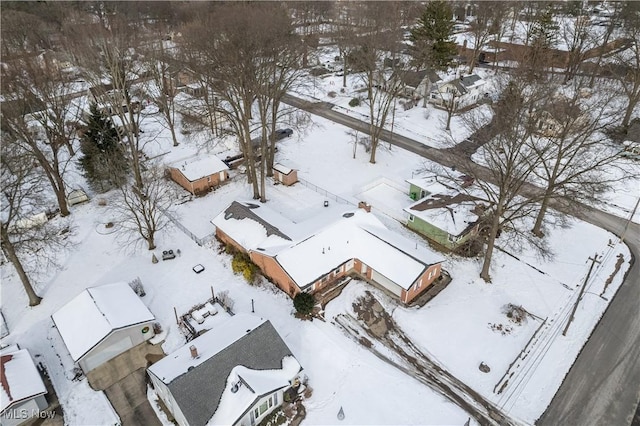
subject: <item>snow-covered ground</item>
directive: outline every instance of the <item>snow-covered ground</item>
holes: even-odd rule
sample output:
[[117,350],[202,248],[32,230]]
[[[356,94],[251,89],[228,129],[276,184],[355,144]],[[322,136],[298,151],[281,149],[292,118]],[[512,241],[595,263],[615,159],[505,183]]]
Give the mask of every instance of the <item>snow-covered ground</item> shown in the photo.
[[[352,301],[369,286],[355,281],[327,309],[327,321],[302,322],[294,318],[291,299],[267,282],[253,287],[231,272],[229,256],[219,253],[215,240],[202,248],[177,229],[160,235],[156,255],[167,249],[180,250],[179,258],[153,264],[148,250],[131,251],[121,247],[112,233],[105,232],[104,224],[112,219],[109,206],[116,202],[113,194],[106,194],[74,208],[71,218],[76,228],[74,249],[62,255],[62,270],[54,270],[35,286],[44,299],[40,306],[31,309],[11,265],[2,266],[2,310],[11,333],[3,343],[19,343],[47,365],[65,413],[66,424],[114,424],[118,419],[103,393],[92,391],[85,380],[73,381],[72,362],[49,316],[87,287],[141,278],[147,294],[142,300],[168,332],[163,348],[168,353],[186,343],[175,324],[174,307],[180,315],[210,297],[212,291],[228,291],[237,312],[250,312],[253,300],[256,314],[271,321],[302,364],[314,393],[307,403],[307,424],[333,424],[341,406],[349,424],[463,424],[470,416],[438,394],[385,363],[343,335],[330,321],[333,315],[350,310]],[[393,317],[420,348],[434,357],[443,366],[517,419],[531,424],[544,409],[608,303],[598,296],[618,254],[623,254],[625,263],[604,294],[609,301],[619,285],[629,257],[628,249],[607,232],[581,222],[574,222],[572,228],[554,231],[549,238],[558,256],[544,263],[526,248],[516,258],[497,252],[492,269],[493,283],[487,284],[478,278],[479,260],[445,256],[444,268],[454,277],[450,285],[423,308],[403,308],[378,291],[386,306],[395,306]],[[268,185],[267,192],[269,207],[294,217],[332,197],[321,191],[326,190],[355,204],[365,196],[386,225],[409,238],[420,239],[398,222],[405,182],[423,167],[423,159],[396,147],[382,148],[373,166],[360,145],[353,160],[352,138],[342,126],[314,116],[313,125],[305,135],[295,134],[281,142],[277,160],[299,168],[299,177],[320,187],[321,194],[301,184],[290,187]],[[181,197],[176,206],[178,220],[199,238],[210,237],[215,230],[210,220],[237,198],[250,198],[251,192],[243,177],[232,172],[232,182],[202,198]],[[173,148],[168,133],[150,115],[143,121],[148,156],[167,163],[199,153],[208,154],[199,140],[179,134],[180,146]],[[585,263],[595,252],[603,256],[591,279],[567,337],[559,337],[556,324],[563,324],[588,267]],[[514,379],[499,396],[492,390],[524,347],[535,354],[514,371]],[[520,325],[511,324],[502,309],[508,303],[521,306],[533,315]],[[233,148],[227,138],[208,151],[221,155]],[[479,362],[485,362],[492,370],[487,374],[478,371]],[[207,268],[199,275],[190,268],[199,263]],[[525,346],[539,327],[538,337],[531,346]],[[107,206],[98,206],[97,198],[106,199]],[[73,176],[80,185],[81,177],[77,174]]]

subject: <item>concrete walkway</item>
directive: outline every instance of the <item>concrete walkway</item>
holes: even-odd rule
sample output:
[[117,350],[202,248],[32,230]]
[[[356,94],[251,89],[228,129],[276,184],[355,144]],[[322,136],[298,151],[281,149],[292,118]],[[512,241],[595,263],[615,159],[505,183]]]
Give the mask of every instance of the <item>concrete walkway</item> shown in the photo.
[[146,368],[142,368],[135,371],[119,381],[112,385],[104,391],[109,400],[120,417],[122,426],[137,426],[141,425],[150,426],[162,426],[147,398]]
[[162,426],[147,398],[146,368],[165,356],[160,345],[152,345],[145,342],[115,357],[87,374],[87,378],[91,387],[97,390],[103,390],[120,418],[122,426]]

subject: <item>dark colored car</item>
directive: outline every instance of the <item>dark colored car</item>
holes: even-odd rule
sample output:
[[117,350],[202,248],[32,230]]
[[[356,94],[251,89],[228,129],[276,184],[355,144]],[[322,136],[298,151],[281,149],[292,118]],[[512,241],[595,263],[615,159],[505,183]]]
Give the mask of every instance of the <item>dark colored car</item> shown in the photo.
[[289,128],[284,128],[286,129],[277,129],[275,132],[275,139],[278,140],[284,139],[285,137],[289,137],[293,134],[293,130]]

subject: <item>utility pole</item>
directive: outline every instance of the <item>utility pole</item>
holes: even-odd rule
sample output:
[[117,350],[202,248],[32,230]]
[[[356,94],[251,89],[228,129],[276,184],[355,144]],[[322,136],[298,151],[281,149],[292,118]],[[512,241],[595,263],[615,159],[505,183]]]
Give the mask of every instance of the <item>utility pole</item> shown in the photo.
[[630,216],[625,225],[625,227],[620,237],[620,242],[624,242],[624,239],[628,230],[629,226],[632,221],[635,214],[640,203],[640,197],[639,197],[630,215]]
[[592,271],[596,263],[602,263],[598,260],[598,254],[596,253],[593,258],[589,257],[592,262],[588,272],[583,283],[578,296],[574,305],[570,316],[563,332],[563,336],[565,336],[571,323],[572,322],[579,303],[582,297],[588,281]]

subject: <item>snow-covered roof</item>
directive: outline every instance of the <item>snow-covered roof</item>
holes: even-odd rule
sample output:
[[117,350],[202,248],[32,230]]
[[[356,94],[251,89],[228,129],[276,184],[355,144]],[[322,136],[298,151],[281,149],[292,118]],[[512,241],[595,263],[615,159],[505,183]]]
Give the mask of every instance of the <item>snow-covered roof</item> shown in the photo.
[[[388,230],[375,216],[360,209],[333,216],[330,221],[320,220],[314,223],[313,219],[300,223],[294,223],[264,205],[254,205],[251,215],[233,215],[234,204],[216,217],[212,222],[225,233],[248,250],[256,250],[274,257],[296,283],[303,288],[351,259],[357,258],[403,288],[408,289],[425,269],[429,265],[440,262],[440,258],[430,250]],[[286,240],[269,229],[286,232]]]
[[[218,424],[233,424],[260,395],[287,386],[300,370],[300,365],[269,321],[250,314],[238,314],[215,327],[151,366],[148,371],[167,385],[181,410],[191,425]],[[191,345],[196,348],[198,356],[193,358],[191,352]],[[232,392],[231,388],[242,382],[236,392]]]
[[287,175],[293,171],[293,169],[283,165],[279,163],[276,163],[273,167],[273,169],[277,171],[286,175]]
[[38,371],[27,349],[23,349],[17,350],[16,346],[7,350],[3,350],[0,354],[0,412],[4,412],[9,407],[18,402],[38,396],[46,393],[46,388]]
[[282,359],[282,368],[270,370],[256,370],[240,366],[234,367],[229,376],[219,404],[213,416],[207,425],[226,425],[233,424],[244,415],[260,396],[271,393],[290,385],[290,381],[300,372],[301,366],[293,356],[287,356]]
[[479,199],[471,195],[450,188],[446,188],[446,190],[432,193],[405,208],[404,211],[454,236],[460,235],[472,224],[478,221],[476,209]]
[[357,210],[347,217],[342,217],[334,223],[295,245],[277,254],[276,259],[300,287],[305,287],[347,261],[356,258],[405,289],[409,288],[424,271],[426,266],[442,261],[439,257],[424,246],[412,242],[397,234],[390,232],[374,215],[363,210]]
[[174,163],[172,166],[180,171],[188,180],[192,182],[207,176],[213,175],[221,171],[228,170],[228,166],[216,156],[208,156],[210,157],[200,158],[196,160],[185,160]]
[[155,320],[153,315],[127,283],[123,282],[88,288],[74,298],[52,315],[53,320],[60,334],[74,361],[78,360],[113,331],[122,328]]
[[437,193],[446,191],[448,188],[447,186],[437,181],[435,177],[431,176],[427,176],[423,177],[418,177],[406,180],[406,182],[430,193]]

